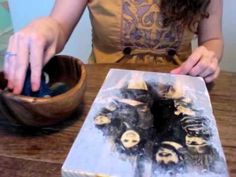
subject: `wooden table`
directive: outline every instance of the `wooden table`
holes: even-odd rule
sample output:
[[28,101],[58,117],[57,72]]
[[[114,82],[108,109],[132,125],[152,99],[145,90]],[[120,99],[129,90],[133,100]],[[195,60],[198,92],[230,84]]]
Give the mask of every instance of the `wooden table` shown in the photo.
[[[84,101],[80,108],[82,109],[77,115],[57,125],[50,127],[46,127],[42,129],[30,129],[26,130],[19,126],[11,126],[4,118],[0,118],[0,177],[49,177],[60,176],[61,167],[68,153],[73,142],[81,127],[93,101],[99,89],[102,84],[107,73],[110,68],[120,68],[152,71],[167,72],[172,68],[170,67],[162,66],[157,68],[152,66],[130,65],[124,65],[105,64],[101,65],[87,65],[88,76],[87,89],[85,93]],[[213,87],[209,89],[212,104],[218,127],[221,140],[227,160],[228,168],[231,176],[236,176],[236,73],[222,72],[220,76],[216,81]]]

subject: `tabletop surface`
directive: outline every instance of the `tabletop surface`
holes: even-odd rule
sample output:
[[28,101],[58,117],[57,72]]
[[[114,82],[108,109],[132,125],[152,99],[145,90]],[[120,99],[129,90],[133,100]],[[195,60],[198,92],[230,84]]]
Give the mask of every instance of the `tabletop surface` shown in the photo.
[[[70,118],[56,125],[39,129],[24,129],[20,126],[11,126],[5,118],[0,118],[0,176],[3,177],[49,177],[60,176],[61,167],[70,149],[73,142],[81,127],[93,101],[97,94],[104,80],[106,75],[110,68],[118,68],[139,70],[148,71],[166,72],[170,71],[171,67],[166,66],[134,65],[100,64],[95,65],[86,65],[88,77],[86,90],[83,101],[78,112]],[[236,73],[222,72],[214,84],[208,85],[210,97],[220,136],[221,141],[227,161],[228,169],[231,176],[236,176]]]

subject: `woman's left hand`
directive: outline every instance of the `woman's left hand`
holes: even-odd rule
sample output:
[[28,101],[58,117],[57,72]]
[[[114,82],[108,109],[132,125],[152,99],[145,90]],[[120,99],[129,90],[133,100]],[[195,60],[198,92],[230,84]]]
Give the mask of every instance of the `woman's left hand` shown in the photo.
[[170,72],[173,74],[187,74],[193,76],[197,76],[202,77],[205,81],[207,83],[211,82],[218,77],[218,76],[220,72],[219,61],[215,53],[209,50],[204,46],[199,46],[201,47],[196,48],[193,52],[183,64],[182,62],[182,65],[175,69]]

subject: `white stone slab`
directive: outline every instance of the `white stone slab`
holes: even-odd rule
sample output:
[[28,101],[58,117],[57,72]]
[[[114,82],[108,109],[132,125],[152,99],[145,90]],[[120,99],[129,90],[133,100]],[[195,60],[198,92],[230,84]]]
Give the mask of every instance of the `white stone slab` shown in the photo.
[[[164,177],[173,175],[187,177],[201,176],[210,177],[210,176],[219,177],[228,176],[226,163],[220,140],[207,89],[203,80],[199,78],[181,75],[174,75],[161,73],[136,71],[132,70],[111,69],[108,74],[104,82],[76,139],[62,167],[62,177],[93,177],[101,176],[124,177]],[[140,140],[137,144],[132,147],[125,147],[125,142],[121,140],[127,130],[131,130],[139,134]],[[170,106],[174,104],[175,110],[173,114],[165,113],[166,107],[157,107],[151,109],[152,105],[159,105],[168,104],[166,100],[170,100]],[[102,126],[95,123],[95,118],[100,115],[105,116],[109,118],[109,123]],[[160,127],[153,127],[153,120]],[[160,120],[162,116],[164,122],[162,127]]]

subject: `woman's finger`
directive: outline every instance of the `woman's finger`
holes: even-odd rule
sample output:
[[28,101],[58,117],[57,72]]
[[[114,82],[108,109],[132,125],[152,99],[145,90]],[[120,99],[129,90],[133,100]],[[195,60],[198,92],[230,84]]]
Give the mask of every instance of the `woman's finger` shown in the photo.
[[55,55],[56,51],[56,50],[54,46],[50,46],[46,51],[44,51],[43,66],[46,65],[49,60]]
[[200,47],[196,49],[188,58],[181,66],[171,71],[171,73],[176,74],[188,74],[194,66],[198,63],[202,56],[202,52],[203,48],[202,50]]
[[9,89],[13,89],[14,87],[14,80],[16,64],[17,56],[17,50],[18,52],[17,45],[17,36],[14,35],[11,40],[11,44],[9,48],[9,50],[10,54],[13,54],[6,58],[6,59],[8,63],[7,73],[8,83],[8,87]]
[[209,63],[208,59],[203,56],[195,66],[189,71],[189,75],[194,76],[201,76],[201,72],[202,74],[207,68],[209,64]]
[[215,61],[217,60],[213,58],[212,60],[211,58],[211,61],[208,65],[205,71],[201,73],[201,77],[205,78],[206,77],[215,73],[217,69],[218,65],[218,61]]
[[16,64],[14,80],[14,86],[13,93],[18,94],[20,94],[22,90],[25,79],[27,69],[29,60],[29,45],[28,38],[26,38],[23,34],[19,34],[22,35],[18,37],[17,46],[18,44],[18,50]]
[[35,91],[39,90],[41,81],[41,77],[43,62],[45,43],[45,41],[41,38],[37,36],[33,36],[30,43],[30,59],[31,77],[31,86],[33,91]]
[[213,80],[217,78],[220,72],[220,68],[218,66],[216,70],[213,74],[212,74],[204,78],[205,82],[208,83],[212,82]]
[[13,37],[12,36],[9,38],[8,47],[6,51],[6,53],[4,59],[4,76],[7,80],[8,79],[9,67],[9,54],[8,56],[7,52],[10,52],[13,44],[12,45],[13,41]]

